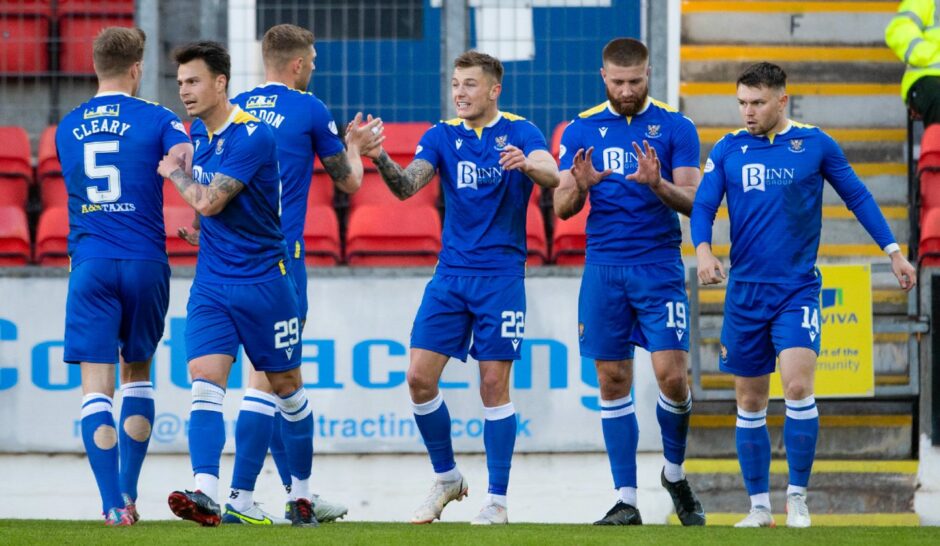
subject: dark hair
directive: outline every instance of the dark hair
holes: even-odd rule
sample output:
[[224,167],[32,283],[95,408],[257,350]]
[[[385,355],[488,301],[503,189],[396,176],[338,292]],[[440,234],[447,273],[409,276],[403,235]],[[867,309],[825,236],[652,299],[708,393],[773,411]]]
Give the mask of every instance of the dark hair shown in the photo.
[[766,87],[772,89],[785,89],[787,76],[785,72],[780,66],[767,62],[761,62],[752,65],[745,69],[737,80],[736,85],[742,85],[753,88]]
[[226,79],[226,87],[227,89],[231,73],[231,61],[229,53],[224,46],[220,43],[212,41],[200,41],[182,46],[174,50],[173,55],[174,60],[179,64],[185,64],[197,59],[202,59],[210,70],[215,75],[224,75]]
[[492,77],[497,83],[501,83],[504,72],[503,66],[499,59],[485,53],[474,50],[470,50],[463,53],[454,60],[454,68],[463,68],[480,67],[484,73]]
[[648,60],[649,56],[648,48],[641,41],[630,38],[615,38],[606,44],[602,53],[602,59],[604,64],[610,63],[619,66],[626,67],[630,67],[642,64]]
[[92,51],[95,70],[99,77],[109,77],[118,76],[136,63],[142,61],[146,36],[144,31],[139,28],[115,27],[108,27],[101,30],[94,41]]
[[292,24],[281,24],[272,27],[265,32],[262,42],[262,55],[265,63],[279,69],[286,63],[299,56],[307,55],[314,42],[314,36],[311,31]]

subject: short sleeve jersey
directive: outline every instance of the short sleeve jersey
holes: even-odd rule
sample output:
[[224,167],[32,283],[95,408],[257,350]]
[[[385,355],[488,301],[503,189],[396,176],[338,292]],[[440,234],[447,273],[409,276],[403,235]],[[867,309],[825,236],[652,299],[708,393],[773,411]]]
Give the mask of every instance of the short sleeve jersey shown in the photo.
[[535,150],[547,150],[545,138],[533,124],[514,114],[500,112],[492,122],[480,129],[471,129],[459,118],[438,123],[423,135],[416,150],[415,159],[429,162],[439,173],[445,201],[445,214],[440,255],[437,271],[443,274],[477,276],[501,275],[524,276],[527,253],[526,244],[526,213],[533,182],[519,170],[504,170],[499,162],[501,152],[508,144],[517,147],[527,156]]
[[163,179],[157,172],[157,166],[164,155],[176,144],[190,142],[185,129],[177,116],[162,106],[121,93],[103,93],[82,104],[65,116],[57,128],[55,141],[68,194],[69,225],[68,250],[73,267],[88,258],[134,259],[167,262],[163,211]]
[[629,117],[618,114],[606,102],[583,112],[568,125],[563,134],[559,153],[561,170],[571,169],[576,151],[593,147],[592,161],[597,171],[612,170],[612,174],[589,189],[590,211],[586,228],[587,236],[586,263],[601,265],[634,265],[680,259],[681,232],[677,213],[665,204],[646,186],[625,178],[637,170],[637,157],[632,145],[635,141],[641,148],[644,140],[654,148],[661,163],[661,177],[668,183],[672,183],[673,169],[681,167],[699,167],[700,145],[696,129],[691,120],[666,104],[650,98],[645,108],[635,116]]
[[[232,101],[248,113],[267,123],[272,129],[275,136],[281,179],[283,185],[281,225],[292,259],[304,259],[303,233],[315,153],[322,159],[344,151],[344,145],[338,135],[336,124],[332,115],[323,102],[311,93],[294,90],[281,83],[267,83],[239,95]],[[323,183],[333,183],[328,179]]]
[[285,274],[287,254],[285,241],[280,228],[280,186],[275,139],[270,126],[235,106],[226,123],[215,133],[209,133],[201,120],[196,120],[190,128],[195,148],[193,164],[193,178],[200,184],[209,185],[216,175],[226,175],[244,184],[244,188],[217,215],[201,217],[200,251],[198,255],[196,279],[229,284],[250,284],[272,279]]

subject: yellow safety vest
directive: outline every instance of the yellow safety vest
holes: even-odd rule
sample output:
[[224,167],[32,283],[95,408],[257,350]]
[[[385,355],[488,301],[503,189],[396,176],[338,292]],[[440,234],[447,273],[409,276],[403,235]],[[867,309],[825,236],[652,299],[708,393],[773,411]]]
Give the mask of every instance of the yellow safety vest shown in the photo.
[[938,20],[940,0],[903,0],[900,5],[897,14],[889,23],[885,32],[886,43],[907,66],[901,84],[902,99],[907,100],[908,92],[913,83],[924,76],[940,76],[940,20]]

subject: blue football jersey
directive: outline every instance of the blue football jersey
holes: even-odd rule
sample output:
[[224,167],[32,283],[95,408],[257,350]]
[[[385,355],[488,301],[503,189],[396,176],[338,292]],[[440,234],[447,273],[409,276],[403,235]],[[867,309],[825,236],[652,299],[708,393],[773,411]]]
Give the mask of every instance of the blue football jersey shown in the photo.
[[505,275],[524,276],[527,255],[526,242],[526,213],[533,182],[519,170],[506,171],[499,164],[500,151],[508,145],[517,146],[526,156],[535,150],[547,150],[545,138],[533,124],[516,115],[500,112],[495,120],[479,130],[469,128],[458,118],[438,123],[423,134],[416,151],[415,158],[427,161],[439,171],[445,202],[445,214],[439,263],[436,272],[453,275]]
[[163,179],[157,172],[158,163],[173,145],[190,142],[184,127],[176,115],[162,106],[121,93],[102,93],[79,106],[64,117],[56,131],[56,147],[68,193],[69,228],[68,250],[73,266],[88,258],[137,259],[167,262],[163,211]]
[[571,169],[576,151],[594,146],[592,161],[598,173],[610,168],[614,172],[589,190],[590,210],[586,228],[587,240],[586,263],[600,265],[636,265],[680,259],[681,232],[677,213],[665,204],[646,186],[625,178],[637,170],[637,159],[632,143],[642,146],[644,139],[655,149],[661,164],[661,177],[671,184],[673,169],[681,167],[699,167],[700,146],[697,132],[691,120],[664,103],[649,98],[644,109],[635,116],[627,117],[614,112],[606,102],[581,113],[565,128],[559,153],[561,170]]
[[851,168],[838,144],[828,134],[813,126],[792,122],[781,133],[753,137],[744,128],[727,134],[715,145],[708,158],[694,204],[691,221],[693,243],[711,242],[712,225],[722,198],[726,196],[730,220],[731,256],[731,273],[737,281],[783,283],[808,281],[815,277],[815,264],[820,241],[822,222],[823,180],[827,180],[855,214],[874,240],[883,248],[895,242],[890,229],[873,197]]
[[[239,95],[232,101],[248,113],[267,123],[273,130],[277,145],[281,180],[283,184],[281,226],[292,258],[302,260],[304,255],[303,232],[315,153],[322,159],[344,151],[344,145],[338,135],[334,119],[324,103],[311,93],[294,90],[283,84],[270,82]],[[328,178],[323,183],[333,183]]]
[[193,122],[191,130],[195,151],[193,163],[193,177],[198,183],[209,185],[216,174],[223,174],[241,181],[245,186],[218,215],[201,217],[200,249],[198,254],[196,279],[224,283],[257,283],[286,274],[287,249],[280,227],[280,186],[275,139],[271,127],[235,106],[228,120],[218,132],[210,134],[200,119]]

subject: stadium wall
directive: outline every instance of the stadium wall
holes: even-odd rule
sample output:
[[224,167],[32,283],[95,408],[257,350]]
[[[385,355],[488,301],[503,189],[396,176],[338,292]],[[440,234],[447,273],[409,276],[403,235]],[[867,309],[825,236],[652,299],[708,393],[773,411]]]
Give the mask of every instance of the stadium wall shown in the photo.
[[[357,270],[316,276],[307,288],[311,309],[303,338],[303,372],[315,412],[315,444],[319,453],[381,453],[424,452],[411,413],[406,380],[410,328],[428,277],[428,272],[374,272]],[[0,421],[9,425],[0,428],[0,452],[83,452],[78,421],[81,395],[79,368],[62,363],[67,278],[0,277],[0,394]],[[603,451],[594,361],[580,358],[578,348],[577,300],[580,278],[564,276],[535,276],[527,279],[527,311],[521,360],[514,364],[511,393],[520,417],[516,448],[518,452],[568,452]],[[164,337],[156,353],[153,368],[157,413],[153,429],[152,452],[186,453],[186,431],[190,402],[190,385],[185,348],[186,303],[192,279],[175,276],[171,282],[170,306]],[[440,384],[454,420],[454,448],[463,452],[482,452],[482,409],[478,393],[479,379],[477,366],[452,360]],[[647,353],[637,354],[635,395],[641,431],[640,450],[661,450],[655,414],[657,389]],[[233,449],[233,428],[249,367],[242,353],[233,368],[224,410],[230,437],[226,449]]]

